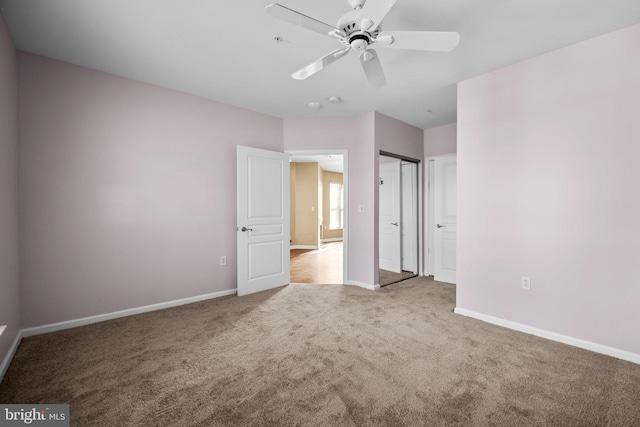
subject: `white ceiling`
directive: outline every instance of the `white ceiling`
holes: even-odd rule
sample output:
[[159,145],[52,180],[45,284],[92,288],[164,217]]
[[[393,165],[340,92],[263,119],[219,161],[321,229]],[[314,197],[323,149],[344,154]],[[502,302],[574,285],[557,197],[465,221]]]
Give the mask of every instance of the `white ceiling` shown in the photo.
[[[398,0],[383,22],[384,30],[427,30],[460,32],[460,45],[451,53],[377,49],[389,84],[379,90],[368,86],[357,57],[353,52],[307,80],[297,81],[289,77],[291,73],[343,45],[336,40],[280,21],[267,15],[263,8],[272,1],[242,0],[0,0],[0,7],[18,49],[127,77],[283,118],[306,117],[350,117],[374,110],[424,129],[456,121],[456,83],[516,62],[640,22],[640,0]],[[281,0],[281,4],[332,25],[350,9],[346,0]],[[324,107],[314,111],[306,106],[311,101],[319,101]],[[341,96],[343,103],[333,105],[326,99],[331,96]],[[276,43],[273,36],[280,36],[284,41]]]

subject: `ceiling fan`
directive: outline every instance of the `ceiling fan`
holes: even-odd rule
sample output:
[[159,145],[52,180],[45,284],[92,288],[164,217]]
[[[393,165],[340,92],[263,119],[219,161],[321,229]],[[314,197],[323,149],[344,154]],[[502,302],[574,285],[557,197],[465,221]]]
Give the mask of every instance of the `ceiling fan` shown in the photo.
[[333,51],[290,75],[293,79],[303,80],[320,71],[344,56],[351,50],[358,52],[360,61],[369,84],[375,87],[385,86],[386,80],[377,53],[371,46],[376,45],[385,48],[389,48],[447,52],[452,50],[459,44],[459,34],[455,32],[409,31],[382,31],[381,23],[397,0],[347,0],[353,9],[342,16],[335,27],[305,15],[279,4],[271,4],[265,7],[268,15],[324,35],[338,39],[346,47]]

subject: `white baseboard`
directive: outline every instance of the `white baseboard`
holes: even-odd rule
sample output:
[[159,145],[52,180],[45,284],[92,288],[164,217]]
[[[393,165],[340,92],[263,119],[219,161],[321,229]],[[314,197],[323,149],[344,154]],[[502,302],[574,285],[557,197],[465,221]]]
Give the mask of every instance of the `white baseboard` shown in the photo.
[[237,289],[233,289],[176,300],[150,305],[98,315],[67,321],[29,328],[21,330],[22,337],[26,337],[63,330],[113,319],[123,317],[174,307],[229,295],[233,295],[237,293]]
[[8,368],[16,352],[22,337],[22,331],[20,331],[15,338],[13,343],[4,359],[0,365],[0,383],[1,383]]
[[334,242],[343,241],[343,238],[328,238],[326,239],[322,239],[321,242],[323,243]]
[[292,245],[291,244],[290,249],[303,249],[316,250],[320,248],[319,246],[309,245]]
[[635,363],[640,365],[640,355],[626,351],[588,341],[568,336],[545,330],[488,315],[457,307],[456,306],[454,313],[462,315],[510,329],[526,333],[591,351]]
[[375,291],[381,288],[379,284],[373,285],[361,282],[349,280],[345,282],[345,285],[349,285],[361,287],[366,289]]

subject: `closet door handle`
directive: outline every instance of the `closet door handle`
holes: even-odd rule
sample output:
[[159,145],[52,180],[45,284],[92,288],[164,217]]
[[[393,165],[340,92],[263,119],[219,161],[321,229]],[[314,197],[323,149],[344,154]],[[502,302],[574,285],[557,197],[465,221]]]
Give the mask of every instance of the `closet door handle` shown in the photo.
[[253,230],[252,228],[248,228],[244,226],[241,229],[242,232],[250,231],[254,231]]
[[445,227],[445,225],[439,224],[437,224],[436,227],[439,228]]

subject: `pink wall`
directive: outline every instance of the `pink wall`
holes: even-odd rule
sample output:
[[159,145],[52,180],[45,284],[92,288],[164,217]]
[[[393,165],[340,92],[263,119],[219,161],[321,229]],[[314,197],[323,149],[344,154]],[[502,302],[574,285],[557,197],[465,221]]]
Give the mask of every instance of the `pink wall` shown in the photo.
[[16,52],[3,18],[0,13],[0,326],[7,325],[6,329],[0,337],[0,365],[4,359],[13,343],[20,329],[18,255],[17,159],[17,145],[18,141],[17,124],[17,77]]
[[[458,84],[458,268],[457,306],[466,309],[630,352],[640,355],[640,280],[636,271],[640,257],[640,156],[638,106],[640,98],[640,24],[535,58]],[[531,276],[531,292],[520,289],[521,276]]]
[[455,123],[424,130],[424,157],[431,157],[449,154],[455,154],[457,151],[457,124]]
[[[374,257],[374,175],[374,127],[375,113],[368,113],[358,117],[349,119],[284,119],[284,150],[348,150],[348,189],[349,195],[348,218],[348,236],[349,262],[346,280],[371,285],[375,284],[373,263]],[[365,213],[357,212],[357,205],[365,205]]]
[[[244,145],[282,151],[283,121],[279,119],[134,81],[25,53],[18,53],[20,214],[22,327],[31,327],[236,288],[236,145]],[[217,261],[222,254],[228,256],[228,266],[220,267]]]
[[381,150],[419,160],[422,160],[424,152],[423,147],[423,137],[424,131],[420,129],[403,122],[380,113],[375,113],[375,133],[376,147],[378,152]]

